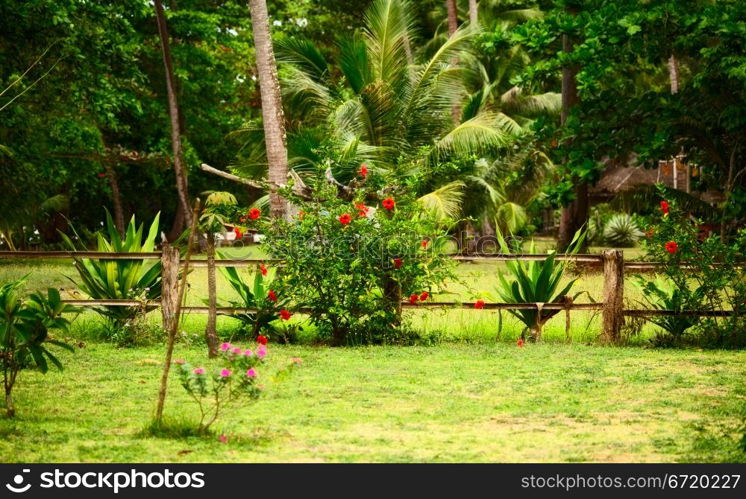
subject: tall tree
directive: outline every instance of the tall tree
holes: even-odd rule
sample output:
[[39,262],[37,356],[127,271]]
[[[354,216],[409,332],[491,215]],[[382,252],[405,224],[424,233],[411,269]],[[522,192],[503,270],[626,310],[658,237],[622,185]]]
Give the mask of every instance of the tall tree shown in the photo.
[[[269,169],[268,179],[275,184],[286,184],[288,172],[288,156],[286,142],[286,136],[280,89],[269,24],[269,17],[265,0],[249,0],[249,5],[252,21],[252,27],[256,52],[256,59],[261,97],[265,146]],[[272,217],[281,217],[285,215],[287,208],[287,203],[277,192],[270,192],[270,213]]]
[[[575,233],[585,224],[588,216],[588,186],[586,180],[577,178],[572,180],[575,186],[574,197],[570,203],[562,207],[557,245],[561,250],[568,247],[572,241]],[[570,112],[579,102],[577,81],[578,67],[575,63],[567,62],[562,68],[562,100],[561,125],[565,125]],[[562,37],[562,51],[566,54],[571,54],[573,50],[573,40],[570,34],[564,33]],[[570,11],[571,16],[576,12]]]
[[469,15],[470,23],[475,26],[478,22],[478,5],[477,0],[469,0]]
[[161,0],[154,0],[162,56],[165,72],[168,102],[168,108],[171,126],[171,138],[174,170],[176,179],[176,185],[184,221],[187,226],[191,225],[191,213],[189,203],[187,173],[184,164],[180,113],[176,91],[175,78],[170,48],[169,36],[163,6]]

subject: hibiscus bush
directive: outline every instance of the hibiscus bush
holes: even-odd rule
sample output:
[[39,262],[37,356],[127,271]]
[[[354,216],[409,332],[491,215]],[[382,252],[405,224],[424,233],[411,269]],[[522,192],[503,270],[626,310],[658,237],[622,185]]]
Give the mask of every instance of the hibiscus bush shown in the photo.
[[[265,386],[259,382],[264,376],[263,370],[267,354],[267,338],[260,335],[257,339],[257,345],[252,349],[245,349],[227,342],[221,345],[219,358],[220,366],[216,368],[195,367],[181,359],[175,361],[178,367],[177,372],[183,387],[198,406],[200,414],[198,432],[205,434],[218,419],[222,411],[241,400],[246,404],[254,402],[261,396]],[[301,360],[295,357],[288,366],[279,372],[274,374],[273,378],[301,364]]]
[[402,341],[410,333],[402,320],[401,307],[405,296],[412,304],[426,301],[452,273],[452,262],[441,252],[447,238],[442,225],[424,211],[405,187],[386,184],[386,179],[367,172],[367,167],[361,167],[357,177],[347,187],[330,182],[323,172],[307,180],[309,185],[299,194],[288,187],[282,193],[294,206],[296,214],[284,220],[273,220],[262,225],[266,246],[271,256],[285,260],[277,278],[279,292],[291,298],[296,307],[302,307],[321,334],[337,345]]
[[667,308],[680,311],[709,310],[716,312],[734,311],[730,317],[695,317],[684,320],[667,320],[658,316],[654,322],[663,328],[665,333],[657,338],[658,343],[696,343],[717,346],[746,346],[746,270],[743,265],[746,255],[746,230],[726,239],[704,231],[705,225],[680,209],[675,202],[664,200],[660,204],[660,211],[647,233],[647,239],[643,245],[649,260],[669,263],[661,268],[664,279],[655,281],[642,278],[640,286],[646,301],[655,308]]

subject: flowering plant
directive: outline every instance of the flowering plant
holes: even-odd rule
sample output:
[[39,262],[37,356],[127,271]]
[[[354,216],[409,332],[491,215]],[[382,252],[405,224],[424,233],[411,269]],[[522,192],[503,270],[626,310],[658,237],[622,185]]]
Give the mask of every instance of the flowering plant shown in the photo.
[[702,311],[731,314],[724,317],[689,317],[685,320],[657,320],[653,321],[666,331],[666,335],[657,337],[657,342],[680,342],[684,340],[684,332],[687,331],[688,340],[722,346],[734,346],[746,344],[746,270],[742,264],[746,254],[746,230],[727,240],[725,236],[711,234],[703,230],[705,224],[683,212],[675,201],[664,199],[643,244],[648,259],[665,263],[661,267],[661,272],[667,279],[661,280],[638,279],[645,301],[654,308],[665,308],[676,311]]
[[299,210],[297,215],[285,220],[275,220],[263,227],[267,249],[273,256],[284,260],[281,278],[283,292],[287,293],[296,305],[304,307],[322,335],[328,335],[334,344],[400,341],[405,331],[402,322],[401,306],[404,296],[416,295],[422,302],[452,274],[452,262],[444,255],[443,248],[446,238],[443,227],[425,212],[406,189],[386,184],[384,179],[371,169],[356,179],[354,187],[340,192],[341,187],[330,182],[323,172],[307,179],[312,196],[299,196],[289,188],[282,192]]
[[[257,401],[265,387],[259,383],[267,355],[266,338],[260,335],[254,349],[245,349],[227,342],[221,345],[219,357],[221,364],[217,369],[210,369],[203,367],[195,367],[181,359],[175,361],[181,384],[198,406],[200,414],[199,433],[207,432],[212,424],[219,418],[221,411],[239,399],[246,399],[250,402]],[[300,359],[295,358],[283,371],[301,365]]]
[[219,268],[229,284],[238,294],[239,300],[230,301],[232,307],[252,310],[236,312],[231,316],[240,321],[252,339],[257,337],[261,332],[275,336],[281,339],[286,338],[272,324],[279,320],[289,320],[292,314],[287,310],[289,306],[288,294],[278,287],[280,283],[274,280],[275,269],[269,269],[263,264],[256,268],[251,286],[246,282],[235,267]]

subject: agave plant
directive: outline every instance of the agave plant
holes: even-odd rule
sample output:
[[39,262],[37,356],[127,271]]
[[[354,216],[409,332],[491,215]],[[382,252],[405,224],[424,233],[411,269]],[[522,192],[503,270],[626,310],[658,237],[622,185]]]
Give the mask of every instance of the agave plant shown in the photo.
[[[670,281],[659,278],[654,281],[645,280],[642,276],[636,276],[636,285],[640,289],[647,304],[657,310],[666,310],[681,311],[687,309],[687,294],[677,287]],[[698,323],[699,318],[694,316],[673,315],[667,316],[652,316],[648,320],[657,325],[675,338],[679,338],[690,328]]]
[[[72,280],[78,287],[92,299],[101,300],[136,300],[147,301],[160,299],[161,293],[161,261],[156,259],[150,260],[141,259],[123,260],[91,259],[75,258],[74,263],[79,275],[80,281]],[[143,241],[143,224],[137,226],[133,215],[122,239],[116,228],[111,216],[107,210],[106,215],[106,230],[109,240],[101,232],[97,233],[97,251],[105,253],[131,253],[150,252],[154,250],[159,224],[159,213],[154,219]],[[102,306],[95,309],[111,321],[112,333],[142,313],[142,307]],[[86,250],[85,246],[78,247],[66,234],[61,235],[71,251]]]
[[48,337],[50,330],[66,331],[70,321],[62,315],[76,311],[73,307],[62,302],[59,292],[53,288],[49,288],[46,295],[40,292],[34,293],[25,300],[21,294],[21,289],[25,282],[25,277],[16,281],[0,286],[0,367],[2,368],[6,410],[8,417],[13,417],[15,412],[12,391],[22,369],[35,366],[43,373],[47,373],[50,363],[61,370],[62,364],[53,353],[48,350],[47,345],[53,345],[73,351],[71,346]]
[[639,228],[631,216],[627,214],[616,214],[607,223],[604,229],[604,238],[607,244],[617,247],[630,247],[634,246],[636,242],[645,235]]
[[[566,262],[557,261],[555,252],[550,252],[546,259],[535,261],[507,261],[506,264],[510,278],[506,278],[503,274],[498,274],[499,285],[496,289],[501,298],[507,303],[537,303],[541,304],[556,303],[563,303],[577,279],[573,280],[561,287],[561,283],[566,267]],[[510,313],[518,318],[530,332],[531,340],[540,341],[543,326],[548,320],[560,311],[554,310],[544,310],[540,307],[535,310],[509,310]],[[575,234],[567,253],[576,253],[582,245],[586,233],[579,231]],[[511,254],[509,246],[502,235],[498,232],[497,236],[502,252],[506,254]],[[534,253],[535,247],[532,241],[529,252]],[[573,300],[581,293],[572,296]],[[526,335],[524,330],[522,337]]]
[[[264,276],[261,267],[257,268],[254,277],[253,282],[250,286],[241,276],[235,267],[221,267],[220,271],[231,287],[239,295],[239,300],[230,302],[234,308],[253,309],[253,311],[237,312],[231,316],[242,322],[245,328],[249,329],[251,338],[256,338],[263,330],[268,334],[275,331],[270,324],[279,317],[279,312],[285,307],[288,302],[287,298],[282,297],[280,291],[272,289],[273,276],[268,274],[274,270],[265,270],[268,275]],[[281,333],[281,339],[285,339]]]

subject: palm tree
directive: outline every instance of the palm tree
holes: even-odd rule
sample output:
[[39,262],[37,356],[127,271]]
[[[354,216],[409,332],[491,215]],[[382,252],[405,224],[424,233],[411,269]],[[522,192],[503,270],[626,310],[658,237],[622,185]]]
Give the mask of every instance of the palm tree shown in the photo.
[[[288,159],[284,121],[281,96],[269,25],[267,6],[265,0],[249,0],[249,5],[252,21],[252,27],[255,44],[258,76],[261,95],[264,138],[269,169],[268,179],[275,184],[286,184],[288,169]],[[287,208],[287,202],[280,196],[272,191],[270,195],[270,212],[273,217],[281,217],[285,215]]]
[[407,41],[414,38],[408,3],[402,0],[376,0],[366,13],[364,31],[340,42],[337,67],[333,68],[319,50],[306,40],[294,38],[285,39],[277,46],[280,59],[288,64],[283,83],[291,123],[297,123],[290,135],[290,148],[300,154],[290,160],[297,167],[318,162],[312,151],[314,142],[328,136],[349,166],[354,167],[364,160],[371,167],[395,171],[403,175],[411,174],[412,161],[422,169],[463,153],[484,153],[509,143],[515,130],[501,113],[479,112],[458,124],[449,119],[453,103],[466,95],[461,76],[462,68],[452,65],[452,59],[464,50],[474,32],[468,28],[461,28],[445,41],[431,57],[409,67],[406,52]]

